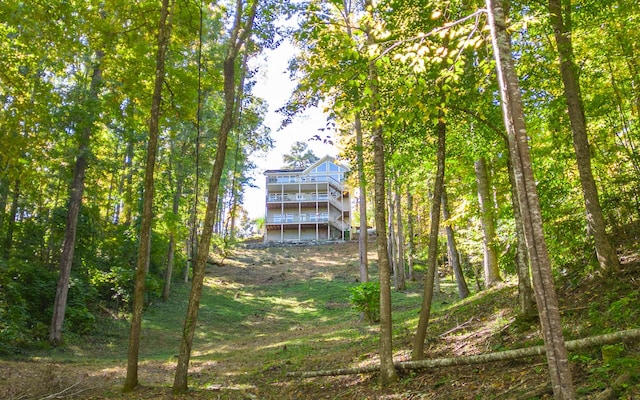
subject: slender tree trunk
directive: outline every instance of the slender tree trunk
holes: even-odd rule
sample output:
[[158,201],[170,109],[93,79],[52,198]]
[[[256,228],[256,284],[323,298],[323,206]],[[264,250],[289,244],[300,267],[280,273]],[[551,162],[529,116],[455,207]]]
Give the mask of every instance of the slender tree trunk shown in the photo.
[[492,203],[489,191],[489,181],[485,157],[480,157],[474,165],[476,175],[477,189],[481,215],[483,234],[483,243],[484,257],[483,266],[485,285],[488,289],[496,283],[502,281],[499,270],[495,242],[495,227]]
[[395,202],[396,210],[396,224],[397,232],[396,236],[397,244],[397,252],[396,256],[397,260],[397,281],[396,290],[406,290],[406,282],[405,277],[406,273],[405,269],[405,247],[404,230],[402,214],[402,210],[400,188],[396,182]]
[[415,215],[414,210],[413,194],[408,190],[407,197],[407,205],[408,215],[407,220],[408,242],[408,273],[407,278],[412,281],[416,281],[414,270],[415,241],[414,234],[414,219]]
[[133,164],[134,148],[133,138],[129,138],[127,145],[126,155],[124,163],[126,173],[125,177],[126,183],[126,187],[124,191],[123,211],[124,215],[124,225],[128,227],[132,223],[134,203],[133,197],[133,180],[134,168]]
[[511,189],[511,196],[514,215],[516,235],[516,253],[515,258],[516,270],[518,278],[518,291],[519,307],[521,315],[526,318],[532,317],[536,314],[534,293],[531,284],[531,278],[529,270],[529,262],[522,218],[521,216],[517,191],[511,156],[509,154],[508,161],[508,171]]
[[397,253],[397,245],[394,224],[394,203],[391,189],[392,185],[392,182],[386,185],[387,215],[388,250],[390,266],[393,276],[393,286],[398,290],[398,276],[397,261],[396,257]]
[[20,197],[20,180],[16,179],[14,183],[13,189],[11,195],[11,204],[9,213],[7,217],[7,228],[3,246],[3,253],[6,260],[10,259],[11,252],[13,245],[13,237],[18,209],[18,205]]
[[442,195],[442,213],[445,225],[447,237],[447,244],[449,261],[450,263],[456,280],[458,292],[461,299],[468,297],[470,293],[463,273],[456,245],[453,227],[450,221],[450,214],[448,204],[448,199],[446,191],[446,186],[443,186]]
[[[390,271],[387,236],[385,225],[385,181],[384,143],[382,127],[378,120],[379,106],[379,86],[378,71],[374,60],[370,60],[368,67],[368,85],[371,92],[372,103],[369,110],[372,116],[372,136],[374,151],[374,192],[376,240],[380,286],[380,382],[383,387],[397,380],[398,376],[393,363],[391,304]],[[372,22],[365,27],[368,45],[375,45],[376,39],[372,31]],[[374,7],[371,0],[365,0],[365,7],[370,18],[374,19]]]
[[1,238],[4,229],[4,225],[6,218],[6,207],[8,198],[9,190],[9,181],[6,176],[1,176],[0,179],[0,236]]
[[359,247],[359,262],[360,282],[369,282],[368,259],[368,241],[367,218],[366,183],[364,167],[363,134],[360,114],[356,112],[355,119],[356,143],[359,190],[360,194],[359,199],[359,216],[360,220],[358,241]]
[[446,125],[443,119],[443,113],[441,109],[439,112],[439,121],[437,125],[438,138],[437,143],[437,166],[433,197],[430,218],[431,222],[430,227],[427,267],[427,271],[424,278],[424,290],[422,303],[417,330],[414,338],[412,354],[412,360],[418,360],[424,358],[424,342],[429,321],[434,289],[434,282],[437,266],[437,257],[438,237],[440,221],[440,212],[441,202],[444,184],[445,164],[446,146]]
[[59,266],[59,274],[49,334],[49,344],[56,346],[63,342],[62,328],[64,321],[70,276],[75,246],[78,217],[83,197],[85,174],[90,153],[90,138],[94,122],[99,114],[99,101],[98,94],[102,79],[101,65],[104,55],[103,51],[97,51],[88,96],[86,120],[82,121],[79,136],[78,152],[73,173],[73,180],[70,191],[70,197],[61,258]]
[[223,117],[218,135],[216,155],[212,173],[209,181],[208,196],[203,229],[198,248],[196,261],[193,267],[193,278],[185,320],[173,387],[174,392],[185,392],[188,388],[187,377],[192,345],[196,326],[204,280],[206,263],[208,258],[215,218],[217,210],[219,189],[228,145],[228,136],[234,125],[236,110],[236,85],[242,86],[244,81],[236,82],[236,61],[239,53],[251,33],[258,5],[257,0],[252,3],[246,20],[243,24],[242,18],[243,14],[242,0],[236,0],[236,13],[228,50],[223,64],[224,80],[224,93],[225,105]]
[[143,204],[142,218],[139,239],[139,244],[136,267],[132,317],[129,341],[127,371],[123,391],[131,391],[138,386],[138,365],[142,319],[145,289],[145,279],[149,263],[153,213],[154,175],[156,155],[158,149],[159,123],[161,111],[162,91],[165,72],[165,56],[169,41],[171,24],[170,16],[173,6],[173,0],[163,0],[161,10],[157,40],[156,66],[154,87],[149,124],[149,136],[148,140],[144,181]]
[[[176,237],[175,226],[174,226],[170,235],[167,257],[167,266],[165,271],[164,282],[162,297],[165,301],[168,300],[170,294],[175,252],[176,244]],[[173,197],[172,212],[174,216],[177,216],[179,212],[179,205],[182,194],[182,177],[178,175],[177,179],[175,192]]]
[[574,59],[571,35],[571,0],[564,0],[567,19],[563,18],[562,0],[549,0],[549,11],[557,45],[560,61],[560,69],[573,137],[573,142],[577,164],[585,205],[588,230],[594,239],[596,253],[601,268],[605,271],[618,271],[620,267],[615,248],[610,242],[607,236],[605,223],[599,199],[597,188],[592,171],[586,119],[580,89],[578,69]]
[[[374,157],[374,196],[375,210],[376,240],[380,286],[380,384],[384,387],[397,380],[398,376],[393,363],[391,299],[390,268],[386,227],[385,203],[385,173],[384,142],[382,126],[379,120],[380,105],[379,96],[379,82],[378,71],[375,60],[369,60],[368,67],[368,84],[371,94],[371,101],[370,108]],[[365,8],[370,19],[369,25],[365,27],[368,45],[372,46],[376,44],[376,39],[374,35],[372,25],[375,20],[373,0],[365,0]]]
[[539,312],[554,396],[558,400],[569,400],[575,398],[572,377],[563,336],[560,316],[550,263],[545,240],[540,206],[529,151],[521,96],[511,51],[511,45],[501,0],[486,0],[486,4],[500,91],[504,121],[508,135],[510,152],[514,166],[516,184],[526,240],[531,264],[536,300]]

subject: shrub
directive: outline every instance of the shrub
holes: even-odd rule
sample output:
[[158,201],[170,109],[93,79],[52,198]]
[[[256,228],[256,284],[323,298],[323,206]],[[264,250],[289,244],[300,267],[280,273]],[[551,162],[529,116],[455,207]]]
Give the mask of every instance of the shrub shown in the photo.
[[353,308],[363,313],[366,320],[370,323],[378,322],[380,317],[380,287],[378,282],[364,282],[350,289],[351,294],[349,298]]

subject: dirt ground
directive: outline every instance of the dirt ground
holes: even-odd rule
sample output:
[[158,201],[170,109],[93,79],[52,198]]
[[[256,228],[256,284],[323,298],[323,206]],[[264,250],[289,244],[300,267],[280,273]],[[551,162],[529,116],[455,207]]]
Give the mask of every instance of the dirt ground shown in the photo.
[[[54,362],[46,358],[30,358],[26,360],[0,360],[0,399],[22,400],[35,399],[309,399],[552,399],[545,358],[539,357],[483,365],[463,366],[400,374],[400,381],[384,389],[379,388],[377,374],[368,374],[302,379],[285,378],[282,365],[266,366],[250,365],[250,359],[230,358],[224,362],[194,357],[190,370],[190,381],[197,382],[200,389],[181,395],[173,395],[170,389],[176,360],[146,360],[140,363],[140,380],[144,385],[132,393],[124,394],[120,392],[124,381],[126,360],[100,361],[71,357],[67,360]],[[246,248],[237,250],[211,278],[229,285],[268,285],[272,282],[299,281],[328,276],[357,279],[357,243],[271,248]],[[512,283],[506,290],[494,289],[498,295],[489,303],[477,305],[473,315],[450,315],[438,320],[438,333],[428,343],[428,352],[433,358],[484,353],[535,339],[539,331],[530,329],[519,332],[512,329],[490,330],[485,327],[488,320],[495,319],[497,310],[517,305],[515,290]],[[276,332],[225,345],[228,352],[250,352],[255,348],[272,346],[276,343],[304,334],[306,330],[322,331],[323,327],[319,325],[314,327],[301,326],[299,332]],[[601,289],[593,280],[578,288],[559,288],[565,291],[561,307],[572,310],[579,317],[586,317],[584,307],[588,302],[585,292],[592,296]],[[596,399],[607,388],[594,381],[593,373],[586,371],[584,363],[573,363],[573,371],[579,398]],[[376,353],[357,354],[357,349],[333,354],[330,344],[318,344],[328,367],[343,367],[356,358],[365,363],[376,363]],[[628,257],[623,275],[633,290],[640,290],[640,264],[635,257]],[[394,345],[398,350],[395,355],[397,361],[409,358],[412,332],[403,332],[394,336]],[[640,399],[640,387],[635,380],[626,381],[624,395],[607,398]],[[629,353],[640,354],[640,347],[636,344],[626,348]],[[514,322],[509,315],[504,315],[505,327],[511,327]],[[445,333],[465,323],[465,329]]]

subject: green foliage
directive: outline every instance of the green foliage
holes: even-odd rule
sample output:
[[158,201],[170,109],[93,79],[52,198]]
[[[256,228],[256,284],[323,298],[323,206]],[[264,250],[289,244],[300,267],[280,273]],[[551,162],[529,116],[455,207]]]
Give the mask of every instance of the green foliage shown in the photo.
[[[51,318],[52,306],[57,284],[58,273],[38,264],[20,262],[14,259],[9,266],[0,266],[0,353],[16,352],[19,348],[35,345],[39,342],[47,340]],[[92,285],[81,276],[76,274],[71,276],[65,319],[65,329],[69,332],[85,334],[93,330],[95,323],[95,317],[91,309],[97,304],[98,292]]]
[[115,266],[106,271],[95,270],[91,272],[91,283],[99,293],[101,299],[111,301],[110,305],[116,309],[128,308],[132,300],[134,285],[134,281],[135,269],[131,267],[121,267]]
[[7,269],[6,265],[0,264],[0,354],[3,354],[15,351],[16,346],[22,345],[26,343],[29,337],[27,333],[28,320],[27,305],[21,294],[21,285],[15,281]]
[[358,311],[363,313],[366,320],[370,323],[378,322],[380,317],[380,287],[379,282],[370,282],[372,281],[362,283],[350,289],[350,293],[349,300],[352,305],[352,307]]

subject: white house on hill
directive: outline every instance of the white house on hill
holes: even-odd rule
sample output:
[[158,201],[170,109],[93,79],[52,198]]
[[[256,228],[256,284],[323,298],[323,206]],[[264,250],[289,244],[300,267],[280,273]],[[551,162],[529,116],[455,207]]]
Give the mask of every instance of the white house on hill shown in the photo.
[[266,205],[264,242],[343,240],[349,240],[350,230],[351,205],[349,192],[344,185],[345,175],[350,169],[338,163],[333,157],[326,156],[305,169],[282,169],[265,171],[266,181]]

